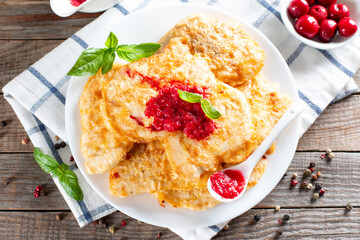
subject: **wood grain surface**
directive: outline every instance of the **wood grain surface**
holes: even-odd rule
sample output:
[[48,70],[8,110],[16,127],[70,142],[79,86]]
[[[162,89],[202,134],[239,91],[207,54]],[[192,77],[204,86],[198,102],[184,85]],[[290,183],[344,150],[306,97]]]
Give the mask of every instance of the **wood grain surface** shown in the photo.
[[[360,239],[360,110],[360,90],[357,93],[328,107],[301,139],[294,158],[285,176],[268,196],[251,210],[231,221],[228,229],[222,231],[213,239],[275,239],[277,229],[283,230],[282,239]],[[33,149],[32,144],[22,145],[21,140],[27,137],[26,133],[9,104],[5,100],[0,92],[1,121],[6,120],[7,127],[0,127],[0,183],[5,179],[9,181],[8,185],[0,184],[0,235],[0,239],[156,239],[160,231],[162,234],[161,239],[181,239],[168,229],[139,222],[119,212],[106,217],[106,222],[117,227],[117,231],[114,235],[99,225],[80,228],[51,178],[36,165],[31,153]],[[60,18],[53,14],[49,6],[49,0],[0,0],[0,88],[85,25],[102,13],[92,14],[78,13],[68,18]],[[315,201],[310,198],[315,189],[305,190],[300,188],[301,181],[311,182],[309,177],[303,180],[302,173],[312,160],[316,162],[316,170],[321,171],[322,175],[316,182],[321,183],[327,194]],[[34,188],[39,184],[43,185],[49,193],[46,198],[34,199],[33,194]],[[320,159],[320,155],[328,148],[334,149],[336,155],[333,160]],[[297,172],[299,184],[295,187],[290,187],[291,175]],[[282,226],[277,222],[285,214],[290,214],[291,220]],[[353,211],[345,211],[344,207],[350,201],[354,206]],[[255,225],[252,220],[255,214],[261,216],[261,220]],[[354,76],[355,81],[360,85],[360,70]],[[56,214],[61,214],[65,218],[60,222],[56,220]],[[120,226],[121,220],[127,220],[127,227]],[[273,208],[280,204],[281,210],[277,212]]]

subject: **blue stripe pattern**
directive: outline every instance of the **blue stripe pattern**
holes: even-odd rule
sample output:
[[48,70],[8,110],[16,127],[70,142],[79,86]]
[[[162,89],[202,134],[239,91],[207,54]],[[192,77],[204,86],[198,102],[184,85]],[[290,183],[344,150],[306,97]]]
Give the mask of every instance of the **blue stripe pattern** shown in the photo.
[[304,94],[300,91],[298,91],[298,94],[301,99],[312,109],[319,115],[321,114],[322,110],[315,104]]
[[126,9],[120,4],[117,4],[113,7],[116,8],[118,10],[125,16],[129,14],[129,11]]
[[208,3],[208,5],[213,6],[215,3],[216,5],[217,0],[210,0]]
[[352,72],[340,63],[331,55],[327,51],[318,49],[319,52],[323,54],[323,56],[324,56],[334,65],[348,76],[351,77],[355,74]]
[[29,136],[30,136],[40,131],[39,127],[36,126],[28,130],[26,130],[26,131],[28,135]]
[[[53,94],[51,91],[49,91],[41,97],[30,109],[31,112],[34,113],[35,113],[38,108],[50,98]],[[67,75],[61,79],[55,86],[56,89],[60,89],[70,78],[71,77]]]
[[186,0],[179,0],[184,3],[188,3],[190,1]]
[[144,8],[151,0],[145,0],[140,4],[139,5],[134,11]]
[[[63,162],[58,152],[55,148],[52,140],[44,124],[34,115],[33,116],[44,138],[54,157],[59,164],[62,164]],[[84,201],[77,201],[78,204],[83,213],[83,215],[86,221],[89,223],[93,221],[93,219]]]
[[349,96],[354,93],[359,89],[357,88],[349,90],[348,90],[337,95],[330,104],[332,104],[344,98]]
[[65,98],[61,92],[54,86],[42,75],[33,67],[29,67],[28,70],[31,73],[44,85],[59,99],[61,103],[65,104]]
[[[112,206],[108,204],[105,204],[89,212],[92,216],[95,216],[105,211],[107,211],[113,209],[113,207]],[[85,217],[86,216],[82,215],[78,217],[77,220],[81,222],[84,221]]]
[[268,4],[265,0],[257,0],[258,2],[259,3],[264,7],[270,12],[274,14],[282,24],[283,22],[281,16],[281,15],[274,7],[274,6],[278,6],[279,4],[278,0],[274,2],[274,5],[272,6]]
[[304,49],[307,46],[303,43],[301,43],[297,48],[290,56],[286,61],[289,66],[291,65]]
[[74,36],[73,34],[70,38],[74,40],[76,42],[82,47],[85,49],[88,47],[88,44],[82,39],[78,36],[74,34]]
[[213,226],[209,226],[210,229],[217,233],[221,230],[218,226],[214,225]]

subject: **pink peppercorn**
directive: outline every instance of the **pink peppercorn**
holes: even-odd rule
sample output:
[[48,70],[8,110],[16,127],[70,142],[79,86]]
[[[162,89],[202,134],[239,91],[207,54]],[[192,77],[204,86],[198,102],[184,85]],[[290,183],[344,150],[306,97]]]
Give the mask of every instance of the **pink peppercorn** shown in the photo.
[[126,226],[127,222],[124,220],[121,221],[121,226]]
[[326,191],[324,190],[326,189],[321,189],[319,192],[319,193],[321,196],[324,195]]
[[297,182],[295,179],[291,181],[291,185],[294,186],[298,184],[298,180]]
[[73,162],[74,161],[74,157],[72,155],[70,158],[70,162]]
[[35,190],[37,192],[39,192],[43,189],[41,185],[38,185]]
[[314,172],[315,170],[315,168],[311,167],[309,168],[311,172]]

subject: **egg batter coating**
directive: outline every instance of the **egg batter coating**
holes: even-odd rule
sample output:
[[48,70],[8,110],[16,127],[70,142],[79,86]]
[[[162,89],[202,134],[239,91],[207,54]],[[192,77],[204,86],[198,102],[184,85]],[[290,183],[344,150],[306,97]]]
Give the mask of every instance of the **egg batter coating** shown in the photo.
[[260,71],[264,64],[265,57],[264,52],[252,38],[242,28],[239,23],[230,21],[224,21],[218,20],[202,15],[196,15],[185,18],[174,26],[159,42],[162,46],[161,50],[166,47],[171,39],[177,37],[182,37],[186,39],[186,43],[189,47],[192,54],[196,54],[202,57],[208,61],[211,70],[217,79],[232,86],[241,84],[255,77]]
[[86,171],[91,174],[98,174],[106,172],[116,165],[125,158],[127,152],[132,148],[133,142],[115,132],[111,132],[105,127],[105,123],[102,117],[100,109],[100,101],[102,100],[101,85],[100,77],[102,77],[101,73],[91,77],[90,77],[84,89],[79,103],[81,118],[82,129],[81,144],[80,144],[82,153],[86,161],[85,166]]

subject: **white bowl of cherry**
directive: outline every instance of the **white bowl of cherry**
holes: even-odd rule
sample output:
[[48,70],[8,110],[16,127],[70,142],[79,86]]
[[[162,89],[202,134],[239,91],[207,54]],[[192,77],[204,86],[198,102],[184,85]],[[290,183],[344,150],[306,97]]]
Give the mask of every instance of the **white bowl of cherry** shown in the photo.
[[284,24],[292,35],[302,42],[312,47],[319,49],[332,49],[342,47],[350,43],[358,37],[360,33],[360,20],[360,0],[281,0],[281,16]]

